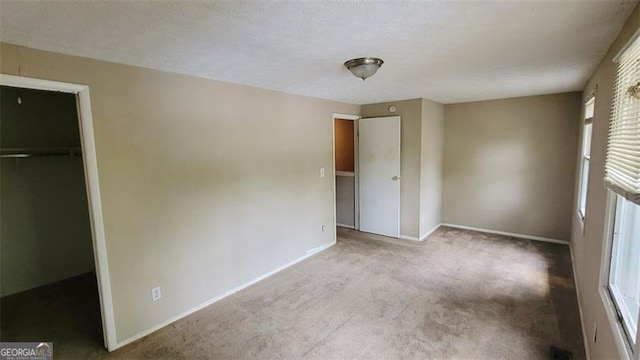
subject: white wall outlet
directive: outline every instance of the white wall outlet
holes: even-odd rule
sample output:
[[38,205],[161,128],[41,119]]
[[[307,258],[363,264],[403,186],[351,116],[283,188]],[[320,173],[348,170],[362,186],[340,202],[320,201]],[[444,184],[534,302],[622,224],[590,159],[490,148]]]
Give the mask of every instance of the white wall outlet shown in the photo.
[[161,290],[161,288],[160,287],[156,287],[152,289],[152,299],[154,302],[158,300],[162,297]]
[[325,170],[324,168],[320,168],[320,176],[321,178],[325,177]]

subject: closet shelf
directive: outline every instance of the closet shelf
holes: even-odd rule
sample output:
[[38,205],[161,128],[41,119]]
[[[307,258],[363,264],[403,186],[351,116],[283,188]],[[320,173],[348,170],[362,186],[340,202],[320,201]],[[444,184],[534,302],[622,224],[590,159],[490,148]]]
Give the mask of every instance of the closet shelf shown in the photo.
[[80,147],[71,147],[67,148],[39,148],[41,149],[33,148],[14,148],[0,149],[0,158],[19,158],[42,157],[65,156],[78,157],[82,157],[82,151]]
[[336,176],[340,176],[353,177],[355,176],[355,174],[354,172],[342,171],[336,171]]

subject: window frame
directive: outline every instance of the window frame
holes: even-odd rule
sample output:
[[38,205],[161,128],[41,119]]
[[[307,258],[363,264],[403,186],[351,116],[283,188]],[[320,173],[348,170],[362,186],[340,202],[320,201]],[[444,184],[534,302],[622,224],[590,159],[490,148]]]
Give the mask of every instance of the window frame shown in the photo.
[[[586,215],[588,191],[589,170],[591,166],[591,153],[593,134],[593,125],[595,113],[595,101],[596,97],[594,92],[584,101],[582,113],[582,128],[580,152],[580,170],[578,186],[577,203],[577,210],[578,216],[582,223],[584,231],[584,225],[586,221]],[[585,169],[586,163],[589,168]]]
[[[612,294],[609,289],[609,285],[613,252],[613,242],[615,227],[618,195],[607,189],[605,224],[602,256],[601,260],[599,292],[609,323],[613,332],[615,342],[620,356],[625,356],[624,359],[633,360],[640,360],[640,330],[636,332],[635,344],[631,341],[630,337],[620,316],[618,308]],[[640,322],[640,315],[638,320]]]
[[[614,251],[616,236],[621,235],[615,230],[622,220],[620,217],[620,205],[625,201],[629,201],[616,194],[615,199],[614,220],[611,238],[611,249],[610,264],[608,274],[607,288],[611,296],[620,321],[621,321],[627,337],[632,343],[637,343],[637,339],[638,331],[637,327],[640,322],[640,314],[638,315],[638,319],[635,319],[636,322],[635,327],[636,339],[632,338],[632,333],[634,329],[632,329],[630,324],[627,323],[626,318],[630,318],[633,316],[627,310],[619,305],[620,302],[624,302],[623,295],[611,279],[613,273],[618,271],[617,266],[618,256],[620,255],[618,250]],[[640,206],[629,202],[634,206]],[[640,276],[637,280],[640,281]]]

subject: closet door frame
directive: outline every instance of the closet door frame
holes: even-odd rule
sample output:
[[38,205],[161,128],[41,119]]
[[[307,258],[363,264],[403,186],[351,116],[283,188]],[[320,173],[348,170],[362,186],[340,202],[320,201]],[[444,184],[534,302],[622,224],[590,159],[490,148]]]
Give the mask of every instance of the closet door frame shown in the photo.
[[117,349],[117,343],[111,286],[107,256],[106,243],[99,184],[96,153],[89,87],[84,85],[53,81],[12,75],[0,74],[0,85],[4,86],[71,93],[76,95],[78,112],[85,177],[87,189],[94,255],[100,302],[105,347],[110,351]]
[[333,181],[333,207],[334,213],[333,215],[334,243],[337,243],[337,200],[336,196],[337,192],[336,176],[335,172],[336,166],[336,150],[335,121],[337,119],[354,121],[354,226],[353,230],[359,230],[360,226],[359,221],[359,188],[358,183],[359,179],[358,158],[358,138],[357,134],[358,130],[358,122],[361,116],[348,114],[333,113],[331,118],[332,124],[332,133],[331,137],[332,141],[332,167],[334,172]]

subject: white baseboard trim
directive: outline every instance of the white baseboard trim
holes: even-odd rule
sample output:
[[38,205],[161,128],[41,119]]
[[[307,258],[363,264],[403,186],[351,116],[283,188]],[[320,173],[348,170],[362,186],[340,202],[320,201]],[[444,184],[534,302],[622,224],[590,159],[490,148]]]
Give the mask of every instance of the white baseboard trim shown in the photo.
[[350,229],[355,229],[355,226],[342,224],[340,223],[336,223],[336,226],[339,227]]
[[561,244],[569,246],[570,242],[566,240],[562,240],[530,235],[521,234],[499,231],[487,229],[473,227],[461,225],[445,223],[443,223],[440,225],[460,229],[469,230],[488,233],[508,236],[525,239],[532,240],[554,243]]
[[404,235],[400,235],[400,239],[404,240],[415,241],[419,241],[417,242],[423,241],[427,238],[443,224],[439,224],[434,227],[434,228],[430,230],[425,234],[418,238],[414,236]]
[[424,241],[426,239],[442,225],[443,224],[439,224],[437,225],[425,234],[422,237],[421,235],[420,241]]
[[436,226],[424,235],[423,234],[420,238],[412,236],[405,235],[401,235],[400,234],[399,239],[413,241],[417,242],[421,242],[425,240],[427,238],[436,230],[443,224],[439,224]]
[[399,239],[412,241],[419,242],[420,240],[419,238],[411,236],[405,235],[399,235]]
[[114,349],[109,349],[112,351],[122,347],[142,338],[158,330],[167,326],[176,321],[217,302],[235,293],[248,287],[273,275],[326,249],[336,244],[333,242],[314,248],[308,249],[307,254],[292,261],[276,269],[240,285],[214,298],[192,308],[176,316],[172,317],[161,323],[149,329],[135,335],[118,343]]
[[591,359],[588,346],[588,341],[586,325],[584,318],[583,311],[580,298],[580,291],[578,285],[577,274],[575,264],[575,259],[574,254],[573,245],[571,242],[569,246],[570,251],[572,266],[573,277],[576,290],[577,301],[578,305],[579,314],[581,325],[583,340],[584,350],[586,355],[586,359],[589,360]]
[[307,250],[307,253],[306,251],[307,256],[298,259],[293,262],[286,265],[268,274],[258,280],[259,281],[271,275],[284,269],[285,268],[290,266],[298,262],[303,260],[307,257],[322,251],[336,244],[333,242],[331,243],[326,244]]

